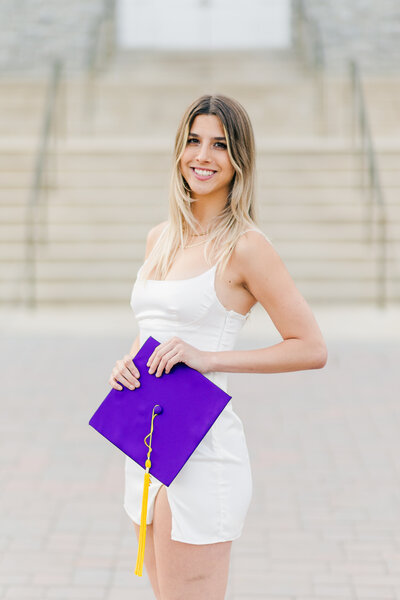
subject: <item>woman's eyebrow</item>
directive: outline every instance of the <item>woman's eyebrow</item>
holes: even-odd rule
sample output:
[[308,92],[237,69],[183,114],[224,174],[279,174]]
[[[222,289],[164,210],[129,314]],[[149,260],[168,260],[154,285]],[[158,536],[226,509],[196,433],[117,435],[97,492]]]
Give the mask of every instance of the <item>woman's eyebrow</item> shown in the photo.
[[[191,136],[195,136],[200,138],[201,137],[200,135],[193,132],[192,132],[187,135]],[[220,140],[225,140],[226,142],[226,138],[222,136],[223,137],[214,137],[211,139]]]

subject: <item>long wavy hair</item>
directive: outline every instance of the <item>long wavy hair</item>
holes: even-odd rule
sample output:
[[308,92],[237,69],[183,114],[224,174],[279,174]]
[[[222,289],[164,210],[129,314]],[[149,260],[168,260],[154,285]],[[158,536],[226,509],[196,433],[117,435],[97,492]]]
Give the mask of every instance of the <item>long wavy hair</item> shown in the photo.
[[192,213],[191,205],[192,201],[190,189],[180,170],[180,160],[186,146],[191,126],[196,116],[203,114],[217,116],[221,122],[227,142],[227,148],[230,159],[235,171],[224,208],[209,224],[208,230],[210,234],[203,248],[206,262],[211,266],[211,261],[221,262],[221,269],[225,269],[239,236],[246,229],[257,227],[257,220],[255,212],[255,145],[253,129],[247,112],[239,102],[224,95],[202,95],[187,108],[182,117],[176,133],[171,177],[169,191],[169,212],[168,221],[143,266],[141,278],[145,280],[154,269],[153,279],[165,279],[178,251],[187,244],[190,233],[196,233],[199,223]]

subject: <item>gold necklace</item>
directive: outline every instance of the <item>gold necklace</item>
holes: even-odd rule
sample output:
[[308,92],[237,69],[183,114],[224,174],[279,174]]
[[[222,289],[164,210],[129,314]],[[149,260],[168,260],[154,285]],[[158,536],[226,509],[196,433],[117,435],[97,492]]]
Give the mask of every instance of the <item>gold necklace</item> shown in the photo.
[[202,241],[195,244],[187,245],[185,245],[183,247],[184,249],[197,246],[202,244],[206,242],[208,240],[204,240]]

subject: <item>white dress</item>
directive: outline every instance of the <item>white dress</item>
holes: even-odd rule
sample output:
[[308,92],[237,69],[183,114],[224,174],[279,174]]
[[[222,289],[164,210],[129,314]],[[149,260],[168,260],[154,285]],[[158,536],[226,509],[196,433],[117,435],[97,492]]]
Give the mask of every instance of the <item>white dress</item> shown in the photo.
[[[234,410],[230,401],[172,483],[166,489],[172,516],[171,539],[192,544],[208,544],[236,539],[240,536],[251,499],[252,491],[252,478],[248,452],[242,422]],[[245,315],[225,308],[217,298],[214,282],[217,264],[198,276],[180,280],[139,280],[140,268],[132,290],[131,305],[138,323],[140,336],[140,347],[151,335],[161,343],[176,336],[203,351],[222,351],[233,350],[238,333],[246,321],[251,311]],[[127,456],[125,462],[125,485],[124,508],[134,522],[140,525],[144,470]],[[148,503],[147,524],[152,522],[156,495],[163,484],[152,475]],[[204,375],[228,393],[227,386],[227,372],[209,372]]]

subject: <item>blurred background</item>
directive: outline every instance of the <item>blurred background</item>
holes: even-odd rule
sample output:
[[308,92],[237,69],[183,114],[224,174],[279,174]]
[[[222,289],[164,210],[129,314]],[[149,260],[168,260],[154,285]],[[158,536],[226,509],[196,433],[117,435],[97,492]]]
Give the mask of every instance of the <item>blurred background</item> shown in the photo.
[[[153,599],[148,579],[135,577],[136,541],[132,525],[123,510],[123,455],[89,428],[88,420],[109,390],[108,380],[114,362],[128,352],[138,329],[129,304],[134,279],[144,256],[147,232],[168,215],[168,190],[175,132],[187,105],[204,93],[224,93],[238,99],[249,113],[255,131],[257,155],[257,191],[259,226],[270,238],[316,316],[328,346],[328,364],[321,370],[272,374],[229,374],[230,394],[245,427],[253,466],[254,496],[242,537],[234,543],[228,600],[400,599],[400,417],[398,405],[400,341],[400,9],[394,0],[112,0],[2,0],[0,9],[0,350],[2,357],[0,485],[0,599]],[[264,347],[282,340],[264,309],[258,304],[239,336],[237,349]]]
[[174,137],[181,115],[188,104],[203,93],[225,93],[238,99],[250,114],[256,135],[260,226],[274,243],[306,298],[313,303],[357,303],[381,305],[400,301],[399,256],[400,234],[399,184],[400,86],[398,78],[400,16],[388,2],[318,2],[310,0],[170,0],[139,0],[59,2],[9,0],[1,5],[0,116],[1,303],[30,306],[126,304],[135,274],[143,258],[145,238],[150,227],[167,217],[167,195]]

